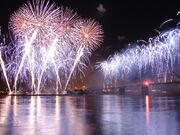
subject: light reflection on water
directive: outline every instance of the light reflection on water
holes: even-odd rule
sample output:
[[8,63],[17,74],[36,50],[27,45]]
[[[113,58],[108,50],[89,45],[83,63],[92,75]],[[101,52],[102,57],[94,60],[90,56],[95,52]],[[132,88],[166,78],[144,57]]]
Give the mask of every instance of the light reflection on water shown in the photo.
[[0,135],[69,135],[120,135],[118,134],[127,135],[161,135],[178,135],[180,132],[180,98],[176,97],[164,97],[142,96],[131,96],[109,95],[101,95],[97,96],[87,95],[80,96],[41,96],[28,97],[14,96],[0,97]]
[[149,127],[149,96],[146,95],[145,98],[146,112],[146,122],[148,129]]

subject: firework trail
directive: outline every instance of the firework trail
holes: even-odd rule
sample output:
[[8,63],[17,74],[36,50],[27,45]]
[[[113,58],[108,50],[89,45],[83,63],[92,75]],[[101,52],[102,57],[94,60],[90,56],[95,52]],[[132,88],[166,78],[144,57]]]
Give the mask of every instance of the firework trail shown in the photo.
[[22,60],[18,69],[17,73],[15,77],[14,87],[15,89],[15,95],[16,93],[17,84],[18,76],[23,66],[24,62],[26,58],[30,52],[31,45],[36,36],[37,32],[34,32],[29,42],[27,40],[27,43],[25,45],[25,52],[22,58]]
[[35,62],[34,57],[34,50],[32,47],[32,54],[31,58],[29,54],[28,57],[28,58],[30,66],[31,78],[31,85],[32,93],[34,93],[34,90],[36,86],[35,85],[34,69],[34,62],[35,64],[34,60]]
[[[44,63],[42,70],[38,79],[37,93],[38,95],[40,88],[40,86],[43,74],[46,67],[48,61],[51,56],[50,55],[54,53],[56,42],[57,44],[57,37],[53,42],[50,49],[49,50],[49,51],[46,56],[46,61]],[[59,79],[58,81],[60,81]]]
[[[6,52],[5,51],[4,46],[5,48],[4,44],[5,46],[5,36],[4,38],[1,34],[1,26],[0,28],[0,36],[3,41],[0,43],[0,64],[3,72],[3,76],[4,75],[7,86],[8,86],[9,94],[13,93],[12,92],[9,81],[7,73],[7,71],[4,60],[3,61],[2,51]],[[6,58],[6,55],[5,56]]]
[[174,19],[169,19],[167,20],[161,24],[159,28],[160,28],[165,24],[168,22],[174,21],[172,20]]
[[80,48],[78,50],[77,55],[75,59],[74,63],[71,70],[66,83],[64,89],[65,91],[66,89],[68,84],[71,78],[72,74],[73,73],[76,66],[79,62],[79,61],[83,54],[83,49],[84,51],[85,46],[80,46]]
[[80,61],[82,56],[84,56],[84,53],[85,49],[89,52],[95,49],[99,46],[103,39],[102,40],[102,36],[103,32],[101,27],[98,23],[93,20],[87,19],[89,20],[84,20],[80,21],[80,20],[76,23],[74,31],[75,37],[77,38],[75,42],[76,43],[79,45],[79,49],[77,50],[77,54],[75,58],[74,63],[70,71],[70,73],[67,80],[65,85],[64,90],[66,90],[68,84],[71,78],[73,71],[74,73],[75,68]]
[[[48,0],[46,3],[44,0],[39,0],[35,1],[32,1],[32,3],[29,2],[25,4],[16,12],[11,16],[10,21],[10,27],[13,31],[20,41],[21,42],[25,40],[27,41],[27,37],[31,36],[32,34],[32,37],[29,42],[30,43],[25,43],[24,51],[25,51],[24,55],[23,55],[21,63],[15,78],[15,84],[14,82],[15,91],[16,93],[16,88],[17,84],[18,76],[22,68],[27,57],[29,58],[32,82],[32,91],[34,88],[34,72],[35,64],[34,60],[36,59],[34,55],[34,48],[37,51],[38,46],[41,45],[46,46],[50,43],[49,39],[53,37],[55,34],[55,30],[57,26],[58,21],[58,17],[60,13],[60,12],[59,8],[55,8],[55,4],[54,3],[50,5]],[[30,53],[33,49],[33,53],[30,57]],[[33,59],[31,61],[30,58],[31,58]]]
[[178,65],[179,64],[179,60],[180,52],[179,54],[180,46],[180,39],[179,41],[180,34],[180,30],[177,28],[161,33],[157,37],[151,38],[150,37],[148,42],[140,41],[139,40],[136,44],[132,44],[128,45],[131,46],[125,50],[119,53],[116,53],[108,58],[108,60],[97,64],[97,68],[101,69],[106,79],[104,80],[114,80],[117,78],[127,79],[129,77],[135,72],[139,72],[139,76],[140,74],[148,72],[151,68],[151,72],[157,76],[158,77],[162,76],[161,75],[169,73],[173,71],[174,67]]
[[3,71],[4,76],[8,87],[8,89],[11,95],[12,90],[11,92],[11,90],[9,82],[7,75],[5,66],[4,62],[2,58],[1,49],[0,51],[0,64]]

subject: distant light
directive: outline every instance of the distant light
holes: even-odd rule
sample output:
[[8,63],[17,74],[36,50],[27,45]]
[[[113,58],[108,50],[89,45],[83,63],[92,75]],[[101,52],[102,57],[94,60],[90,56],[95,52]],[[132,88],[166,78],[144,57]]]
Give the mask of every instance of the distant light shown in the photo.
[[147,81],[143,83],[145,84],[144,85],[148,86],[149,84]]
[[167,91],[162,91],[162,93],[167,93]]
[[88,89],[87,88],[84,84],[82,87],[82,90]]

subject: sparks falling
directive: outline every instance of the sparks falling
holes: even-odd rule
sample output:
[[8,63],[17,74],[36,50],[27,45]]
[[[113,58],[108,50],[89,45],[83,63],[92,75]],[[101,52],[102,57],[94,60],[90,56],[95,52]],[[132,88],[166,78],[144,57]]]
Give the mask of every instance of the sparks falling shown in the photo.
[[10,80],[12,87],[14,93],[16,93],[18,88],[22,85],[30,86],[32,93],[39,94],[42,88],[43,88],[48,84],[46,83],[53,81],[56,77],[56,93],[58,93],[58,90],[66,89],[72,77],[74,77],[77,71],[77,70],[83,73],[84,68],[92,51],[96,49],[100,45],[103,40],[103,31],[99,23],[91,19],[82,19],[77,13],[72,10],[68,8],[59,7],[54,3],[44,0],[32,0],[24,4],[16,11],[11,15],[9,22],[9,27],[13,34],[14,40],[12,45],[7,46],[6,54],[12,54],[7,56],[7,58],[1,61],[6,61],[5,70],[7,74],[7,81]]
[[178,27],[165,32],[161,33],[157,36],[153,38],[149,38],[148,42],[144,41],[137,41],[136,44],[129,44],[129,48],[128,48],[124,51],[119,52],[114,54],[111,56],[105,61],[98,63],[97,66],[103,73],[105,80],[109,80],[113,81],[117,79],[120,79],[125,80],[132,77],[130,76],[133,74],[138,73],[140,77],[144,73],[151,72],[152,76],[160,77],[164,75],[164,74],[171,73],[175,70],[173,69],[178,66],[180,62],[180,52],[180,31]]

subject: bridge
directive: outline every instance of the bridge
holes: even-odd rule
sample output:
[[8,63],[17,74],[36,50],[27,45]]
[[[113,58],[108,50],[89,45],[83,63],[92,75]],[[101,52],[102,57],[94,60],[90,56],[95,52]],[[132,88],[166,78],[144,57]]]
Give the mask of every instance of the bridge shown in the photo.
[[[104,90],[107,94],[108,93],[108,89],[110,94],[112,90],[113,91],[120,94],[130,93],[143,94],[143,95],[146,94],[161,94],[159,93],[167,94],[171,94],[176,93],[180,94],[180,81],[172,82],[168,82],[164,83],[166,82],[156,83],[149,83],[145,81],[144,82],[140,82],[132,83],[131,82],[119,85],[118,87],[107,87],[103,89],[102,88],[102,92]],[[106,91],[107,89],[107,92]]]

